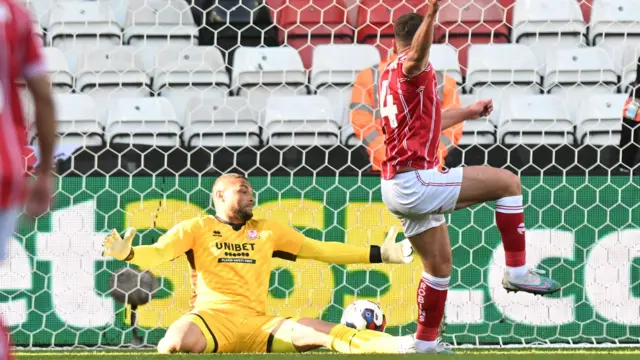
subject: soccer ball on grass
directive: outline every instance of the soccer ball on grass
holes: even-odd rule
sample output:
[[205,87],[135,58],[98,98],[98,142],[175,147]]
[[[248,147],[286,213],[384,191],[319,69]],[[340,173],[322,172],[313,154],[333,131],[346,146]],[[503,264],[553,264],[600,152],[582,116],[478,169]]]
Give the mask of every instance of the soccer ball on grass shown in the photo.
[[386,327],[386,316],[377,304],[367,300],[357,300],[345,308],[340,322],[344,325],[359,330],[363,330],[365,329],[383,332]]

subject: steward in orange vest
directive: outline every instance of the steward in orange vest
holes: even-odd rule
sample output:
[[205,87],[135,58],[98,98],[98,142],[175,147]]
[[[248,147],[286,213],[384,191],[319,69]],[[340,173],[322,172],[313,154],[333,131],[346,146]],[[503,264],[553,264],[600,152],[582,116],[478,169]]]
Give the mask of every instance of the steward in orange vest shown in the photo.
[[[378,64],[360,71],[355,81],[352,93],[350,108],[350,119],[355,135],[366,146],[372,165],[372,170],[380,172],[380,165],[385,157],[384,136],[382,132],[378,98],[378,83],[380,74],[388,62],[393,61],[393,57]],[[437,79],[439,87],[438,94],[443,112],[449,109],[456,109],[460,107],[457,85],[454,79],[437,71]],[[463,122],[446,129],[441,132],[438,154],[440,162],[439,168],[441,171],[445,163],[445,159],[450,148],[457,146],[462,136]]]

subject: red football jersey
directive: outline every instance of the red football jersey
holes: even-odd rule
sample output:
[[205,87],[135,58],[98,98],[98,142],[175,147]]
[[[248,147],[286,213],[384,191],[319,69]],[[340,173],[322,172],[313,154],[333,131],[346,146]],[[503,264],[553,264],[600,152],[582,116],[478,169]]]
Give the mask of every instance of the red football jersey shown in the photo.
[[438,99],[437,80],[435,71],[430,63],[422,72],[414,76],[407,76],[402,69],[407,55],[403,54],[387,65],[380,77],[379,101],[383,132],[385,136],[386,157],[381,166],[381,177],[386,180],[393,178],[399,169],[410,167],[417,169],[431,169],[437,167],[439,162],[437,154],[441,129],[441,112],[440,103]]
[[27,143],[27,125],[24,118],[19,93],[19,83],[21,79],[41,74],[47,70],[41,54],[40,46],[32,27],[31,16],[23,6],[11,0],[0,0],[0,208],[14,207],[20,205],[24,199],[26,190],[25,165],[23,150]]

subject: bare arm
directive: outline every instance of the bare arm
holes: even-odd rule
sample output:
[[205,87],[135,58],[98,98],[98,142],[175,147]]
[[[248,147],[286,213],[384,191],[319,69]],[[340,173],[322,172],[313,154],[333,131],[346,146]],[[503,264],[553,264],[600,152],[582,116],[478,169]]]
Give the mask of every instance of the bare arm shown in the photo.
[[434,25],[439,7],[438,0],[428,0],[428,4],[429,8],[420,27],[412,41],[411,47],[403,67],[405,75],[413,76],[421,72],[427,65],[429,61],[429,52],[433,41],[434,33]]
[[40,150],[40,156],[39,173],[51,171],[53,166],[53,149],[56,137],[55,107],[51,90],[51,86],[48,74],[42,73],[25,79],[28,88],[32,95],[35,107],[35,120],[39,146]]
[[458,109],[449,109],[442,112],[441,129],[443,131],[452,127],[466,120],[471,118],[472,112],[467,108],[462,108]]
[[493,105],[492,100],[481,100],[467,107],[455,109],[449,109],[442,112],[441,127],[441,131],[443,131],[467,120],[473,120],[490,115],[493,110]]

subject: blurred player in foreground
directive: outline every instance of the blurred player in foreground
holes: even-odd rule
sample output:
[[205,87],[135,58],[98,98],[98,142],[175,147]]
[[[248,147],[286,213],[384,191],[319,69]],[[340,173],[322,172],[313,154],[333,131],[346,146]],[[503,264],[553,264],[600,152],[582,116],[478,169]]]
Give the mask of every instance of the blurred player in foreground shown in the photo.
[[[27,10],[12,0],[0,0],[0,262],[4,261],[6,244],[14,232],[18,217],[26,203],[26,213],[32,217],[40,216],[48,209],[51,200],[53,151],[56,131],[54,117],[54,108],[49,79],[39,45],[33,32],[31,18]],[[19,83],[21,79],[25,81],[34,101],[36,116],[35,121],[39,138],[39,142],[42,160],[36,174],[36,179],[30,190],[25,177],[25,160],[22,155],[27,142],[27,125],[24,118],[19,96]],[[8,332],[0,320],[0,360],[10,359],[10,344]]]
[[158,346],[158,351],[162,353],[188,352],[193,353],[275,353],[308,351],[323,346],[342,353],[400,353],[413,351],[413,340],[370,330],[356,330],[348,327],[310,318],[290,319],[266,314],[266,308],[272,256],[292,261],[298,258],[313,259],[329,263],[343,264],[366,263],[389,263],[402,264],[410,262],[412,249],[407,240],[395,243],[397,232],[393,227],[381,247],[359,248],[336,242],[324,242],[311,239],[292,228],[274,221],[253,219],[254,196],[252,186],[245,177],[235,174],[226,174],[216,180],[212,193],[216,216],[206,215],[181,222],[172,228],[153,245],[131,247],[135,232],[131,229],[126,232],[123,240],[115,229],[105,238],[104,255],[127,261],[145,270],[171,260],[191,251],[190,261],[197,272],[197,294],[193,310],[172,324]]
[[491,114],[492,101],[485,101],[484,106],[473,108],[473,112],[461,117],[442,117],[438,99],[436,73],[428,59],[433,36],[434,24],[439,5],[437,0],[429,0],[427,13],[424,17],[414,13],[401,16],[394,24],[395,44],[399,57],[387,65],[381,75],[380,97],[383,130],[385,134],[386,157],[381,167],[383,201],[389,210],[402,221],[405,234],[422,259],[424,271],[417,291],[418,323],[416,334],[416,351],[420,353],[453,353],[437,341],[438,328],[443,317],[452,267],[452,254],[444,214],[496,199],[496,223],[501,235],[506,257],[506,267],[502,286],[509,291],[520,291],[538,294],[550,294],[560,290],[560,284],[527,267],[525,251],[525,230],[521,184],[517,176],[506,170],[482,166],[472,166],[439,172],[437,152],[441,130],[455,125],[455,119],[474,119]]

